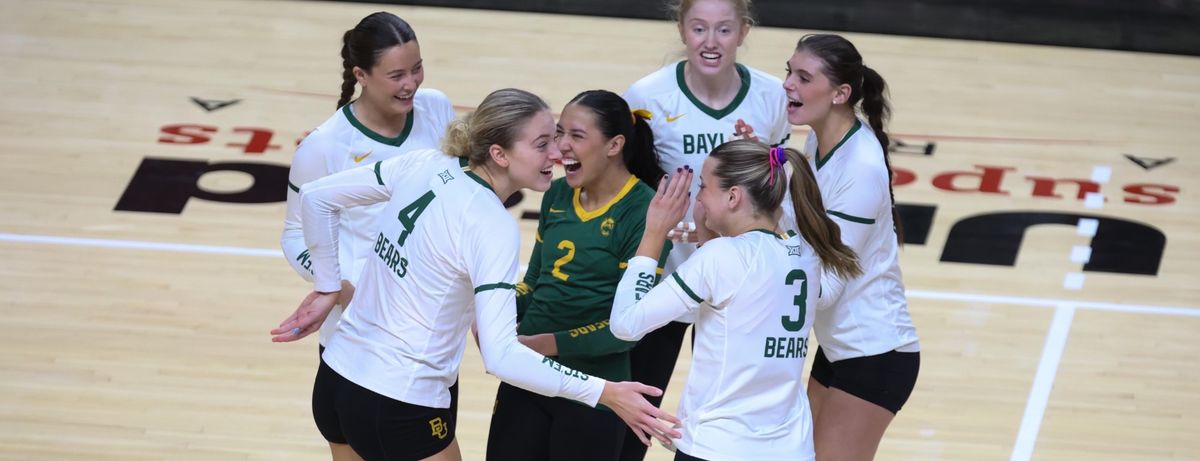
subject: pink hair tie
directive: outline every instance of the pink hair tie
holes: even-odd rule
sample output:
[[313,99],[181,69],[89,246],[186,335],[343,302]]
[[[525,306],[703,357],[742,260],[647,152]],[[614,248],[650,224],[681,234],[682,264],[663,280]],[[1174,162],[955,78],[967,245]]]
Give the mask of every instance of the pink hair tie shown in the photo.
[[782,167],[787,161],[786,153],[784,147],[771,147],[768,152],[770,169],[769,174],[769,185],[774,186],[775,170],[778,167]]

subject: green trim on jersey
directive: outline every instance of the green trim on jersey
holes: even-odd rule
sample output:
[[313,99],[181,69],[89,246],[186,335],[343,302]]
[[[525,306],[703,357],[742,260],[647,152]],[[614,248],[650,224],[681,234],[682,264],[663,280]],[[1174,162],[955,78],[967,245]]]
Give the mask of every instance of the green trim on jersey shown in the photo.
[[373,131],[361,123],[353,113],[351,109],[351,104],[347,104],[341,108],[343,113],[351,124],[353,126],[365,135],[374,140],[383,144],[393,146],[399,146],[404,143],[410,134],[413,128],[415,116],[415,109],[407,114],[406,119],[405,126],[399,135],[394,138],[389,138]]
[[832,210],[826,210],[827,214],[837,217],[841,218],[848,221],[857,223],[870,225],[875,223],[875,219],[859,217],[836,211]]
[[782,239],[783,238],[779,234],[769,230],[758,228],[757,229],[753,229],[747,232],[759,232],[767,234],[772,236],[778,239]]
[[733,100],[724,109],[715,109],[708,106],[701,102],[691,91],[688,87],[685,80],[685,66],[686,60],[677,63],[676,75],[679,88],[684,95],[699,109],[711,117],[718,120],[735,111],[745,98],[749,91],[751,83],[751,79],[750,72],[743,65],[735,63],[735,67],[738,73],[741,84],[739,91]]
[[467,157],[460,157],[459,162],[463,172],[469,177],[484,187],[494,192],[494,189],[484,180],[473,172],[469,167],[469,163]]
[[379,186],[385,185],[381,175],[381,165],[382,161],[374,163],[374,172]]
[[693,300],[698,303],[703,303],[704,301],[693,292],[687,285],[679,276],[677,272],[673,272],[671,276],[684,292]]
[[581,222],[586,222],[603,215],[606,214],[613,205],[619,202],[637,185],[639,181],[636,176],[631,175],[618,193],[610,200],[598,209],[591,211],[585,210],[581,202],[581,196],[582,188],[577,188],[573,189],[572,204],[576,214]]
[[817,153],[818,157],[816,164],[818,170],[829,161],[837,150],[855,133],[861,128],[862,124],[860,120],[856,118],[854,124],[837,144],[823,157],[819,157],[819,148]]
[[501,282],[499,283],[485,284],[475,288],[473,293],[477,294],[481,292],[496,289],[515,289],[516,285]]
[[288,187],[295,192],[299,193],[301,189],[289,181],[288,182]]

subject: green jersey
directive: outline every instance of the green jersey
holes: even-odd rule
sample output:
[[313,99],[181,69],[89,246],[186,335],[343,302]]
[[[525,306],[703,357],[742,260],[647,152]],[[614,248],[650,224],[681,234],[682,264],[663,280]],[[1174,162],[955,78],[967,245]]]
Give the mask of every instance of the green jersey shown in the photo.
[[[554,181],[543,197],[536,241],[523,282],[518,284],[518,335],[554,333],[557,345],[559,362],[580,371],[610,380],[621,381],[630,379],[629,351],[635,343],[616,339],[609,330],[609,321],[616,289],[629,259],[634,256],[642,238],[646,212],[655,191],[632,175],[617,195],[601,208],[585,211],[580,202],[580,190],[571,188],[563,178]],[[670,247],[669,241],[660,260],[664,261]]]

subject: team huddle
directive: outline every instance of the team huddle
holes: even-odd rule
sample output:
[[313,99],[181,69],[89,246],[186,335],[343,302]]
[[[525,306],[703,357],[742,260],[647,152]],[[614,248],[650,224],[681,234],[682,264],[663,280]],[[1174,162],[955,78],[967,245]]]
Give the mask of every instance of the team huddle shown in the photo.
[[[885,83],[848,41],[837,35],[805,35],[788,58],[784,80],[735,62],[737,50],[752,27],[749,0],[685,0],[673,5],[687,57],[637,80],[621,95],[605,90],[586,90],[567,103],[557,121],[547,104],[532,92],[498,89],[458,120],[445,93],[423,88],[421,49],[411,25],[389,13],[370,14],[342,37],[343,84],[337,112],[301,141],[292,163],[282,244],[288,263],[315,288],[272,333],[276,342],[294,341],[319,331],[320,357],[312,395],[313,417],[335,460],[461,460],[456,436],[459,368],[468,337],[474,337],[488,373],[500,378],[487,443],[488,460],[641,460],[655,438],[680,460],[868,460],[916,384],[920,346],[908,311],[897,258],[902,232],[895,211],[884,124],[889,114]],[[503,202],[522,189],[544,192],[532,254],[522,276],[518,226]],[[658,408],[690,324],[692,363],[676,416]],[[792,125],[812,128],[802,151],[787,147]],[[819,343],[807,386],[802,375],[810,333]],[[558,164],[566,177],[552,178]]]

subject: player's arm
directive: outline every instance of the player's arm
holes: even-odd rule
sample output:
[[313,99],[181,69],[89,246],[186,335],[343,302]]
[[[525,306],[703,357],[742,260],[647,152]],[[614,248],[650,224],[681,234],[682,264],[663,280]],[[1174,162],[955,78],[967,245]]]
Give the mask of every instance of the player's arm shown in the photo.
[[307,281],[313,281],[312,261],[304,241],[303,228],[301,216],[300,186],[327,175],[328,172],[324,157],[329,148],[328,143],[323,139],[324,135],[320,133],[306,137],[297,149],[289,171],[285,218],[280,242],[285,258],[293,269]]
[[487,372],[512,385],[544,395],[566,397],[591,406],[601,403],[614,410],[646,443],[651,435],[669,444],[670,438],[680,436],[666,423],[677,423],[677,419],[649,404],[641,394],[661,395],[661,390],[635,383],[613,383],[579,372],[538,354],[517,341],[515,333],[515,286],[508,281],[515,281],[517,274],[517,249],[519,245],[515,223],[505,226],[506,236],[497,236],[494,229],[483,230],[474,225],[462,241],[463,258],[475,289],[476,323],[478,329],[481,353]]
[[301,218],[304,223],[303,234],[312,259],[314,290],[302,302],[296,311],[271,332],[275,342],[288,342],[300,339],[318,330],[324,320],[335,305],[348,299],[349,293],[343,293],[343,286],[350,287],[341,277],[337,255],[338,245],[339,217],[341,209],[386,201],[391,197],[391,188],[386,184],[395,183],[398,179],[393,177],[404,168],[395,168],[400,159],[392,159],[386,162],[378,162],[373,165],[344,171],[312,181],[302,186],[300,192]]
[[403,156],[336,173],[301,186],[302,219],[304,223],[304,238],[313,262],[315,290],[321,292],[339,291],[340,287],[340,269],[337,256],[339,232],[339,217],[342,209],[385,202],[390,199],[394,185],[402,181],[408,165],[408,156]]
[[[838,225],[842,241],[859,255],[860,260],[866,257],[866,246],[880,223],[877,218],[883,213],[890,213],[891,200],[887,187],[886,173],[863,168],[849,169],[846,173],[849,176],[836,193],[830,195],[831,200],[825,204],[828,216]],[[844,290],[847,281],[829,272],[822,280],[819,305],[828,306],[837,303]],[[891,238],[895,238],[893,233],[884,233]]]
[[542,254],[542,241],[541,232],[544,227],[545,203],[543,207],[538,227],[535,233],[535,243],[522,281],[517,284],[516,290],[517,322],[521,321],[525,313],[532,302],[533,298],[533,291],[540,273],[540,269]]
[[618,338],[630,341],[638,341],[646,334],[680,317],[695,311],[704,300],[693,288],[681,281],[678,270],[670,276],[661,284],[655,286],[658,262],[652,258],[638,256],[631,259],[617,289],[610,319],[611,332]]

